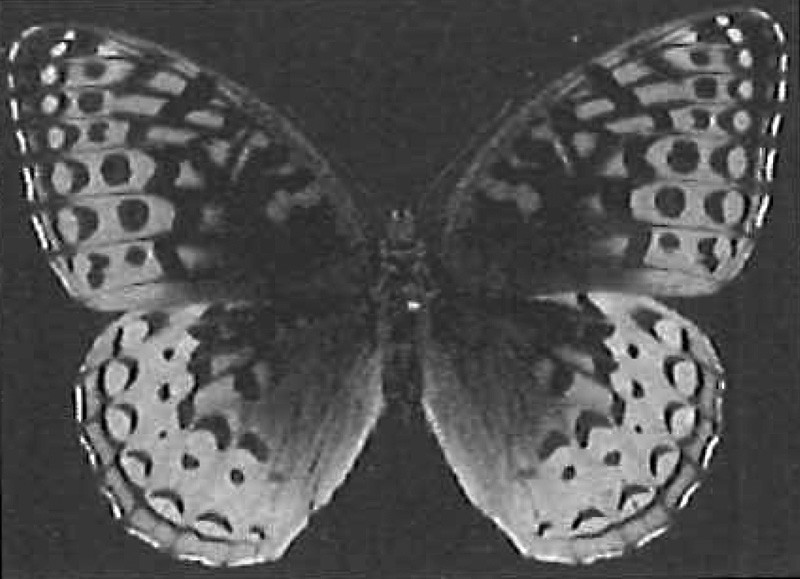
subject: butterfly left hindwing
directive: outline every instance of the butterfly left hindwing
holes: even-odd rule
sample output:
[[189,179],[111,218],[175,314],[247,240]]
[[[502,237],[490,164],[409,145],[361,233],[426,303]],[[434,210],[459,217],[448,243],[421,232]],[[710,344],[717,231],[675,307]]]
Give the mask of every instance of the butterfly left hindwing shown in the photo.
[[326,504],[347,475],[381,412],[381,350],[375,347],[367,319],[357,312],[319,313],[305,317],[294,312],[278,314],[272,306],[226,301],[128,313],[104,329],[88,353],[76,383],[77,418],[81,425],[82,440],[114,513],[131,533],[178,558],[196,560],[208,565],[243,565],[278,559],[307,523],[309,515]]

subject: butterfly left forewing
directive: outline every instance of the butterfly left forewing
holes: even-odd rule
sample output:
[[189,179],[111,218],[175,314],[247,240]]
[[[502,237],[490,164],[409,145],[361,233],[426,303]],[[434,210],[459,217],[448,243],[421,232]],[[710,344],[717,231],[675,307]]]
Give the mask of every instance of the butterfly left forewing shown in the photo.
[[464,302],[438,305],[431,310],[430,333],[421,349],[424,382],[423,405],[434,432],[467,497],[499,526],[525,556],[562,563],[587,563],[625,553],[661,534],[697,487],[707,467],[720,433],[723,372],[710,340],[691,322],[649,298],[600,293],[580,294],[568,293],[548,296],[496,312]]
[[363,238],[349,194],[322,156],[282,115],[227,79],[157,45],[119,33],[87,26],[52,25],[29,28],[9,50],[8,95],[33,224],[52,266],[70,295],[93,308],[113,310],[239,294],[267,296],[274,292],[276,273],[309,277],[336,262],[340,271],[357,256]]
[[601,288],[660,295],[693,295],[713,292],[737,275],[747,260],[769,204],[781,117],[780,107],[786,96],[787,57],[782,29],[767,15],[755,10],[731,10],[692,17],[649,31],[564,77],[512,113],[475,154],[449,198],[443,245],[445,265],[460,285],[472,290],[527,295],[562,289]]

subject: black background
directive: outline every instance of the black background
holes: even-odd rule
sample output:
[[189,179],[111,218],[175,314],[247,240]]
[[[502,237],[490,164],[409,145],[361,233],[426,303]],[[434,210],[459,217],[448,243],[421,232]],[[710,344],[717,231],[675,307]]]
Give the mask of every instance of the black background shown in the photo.
[[[33,235],[23,217],[10,132],[2,131],[2,188],[3,330],[2,341],[3,577],[302,577],[418,575],[510,577],[765,575],[800,573],[800,388],[798,212],[797,86],[794,72],[771,217],[744,277],[716,296],[671,303],[715,338],[727,369],[726,432],[706,483],[668,534],[626,558],[577,569],[523,561],[500,532],[465,501],[429,434],[385,420],[328,508],[319,512],[278,564],[216,572],[173,561],[123,532],[110,518],[74,434],[70,382],[90,342],[108,318],[88,312],[66,299],[36,250]],[[461,2],[406,1],[101,2],[5,0],[0,20],[3,44],[34,23],[65,20],[108,26],[166,45],[252,89],[255,94],[302,119],[302,129],[371,193],[366,205],[379,209],[416,200],[480,127],[491,121],[509,97],[528,86],[540,87],[585,60],[651,26],[725,3],[688,0]],[[797,53],[798,11],[796,0],[754,2],[781,21]]]

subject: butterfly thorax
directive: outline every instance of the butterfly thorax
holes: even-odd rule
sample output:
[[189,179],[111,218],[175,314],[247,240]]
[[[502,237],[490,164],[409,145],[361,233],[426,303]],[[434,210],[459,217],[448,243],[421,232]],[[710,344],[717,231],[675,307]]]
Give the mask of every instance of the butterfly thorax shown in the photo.
[[371,291],[379,312],[378,334],[384,350],[384,366],[388,371],[384,373],[384,393],[389,404],[396,406],[406,422],[414,414],[419,395],[419,365],[415,355],[415,337],[419,322],[435,292],[426,261],[426,246],[417,236],[413,214],[407,210],[395,210],[390,213],[386,228],[386,235],[379,245],[380,268],[379,279]]
[[413,214],[407,210],[393,210],[390,215],[386,230],[386,236],[380,243],[379,251],[380,261],[380,270],[379,279],[373,289],[373,297],[378,303],[383,317],[390,316],[394,313],[415,312],[423,308],[435,293],[426,262],[426,250],[424,242],[417,238]]

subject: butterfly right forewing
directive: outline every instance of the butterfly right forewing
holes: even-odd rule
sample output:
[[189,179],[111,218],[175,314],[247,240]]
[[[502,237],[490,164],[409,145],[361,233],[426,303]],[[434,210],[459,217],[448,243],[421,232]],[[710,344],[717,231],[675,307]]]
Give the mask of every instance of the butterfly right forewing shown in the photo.
[[496,132],[473,154],[455,188],[448,192],[443,248],[445,265],[459,285],[473,292],[534,294],[569,289],[607,289],[654,295],[691,295],[712,293],[737,276],[748,259],[769,204],[787,84],[788,59],[784,35],[778,24],[762,11],[744,9],[701,14],[648,31],[566,75],[507,115]]

